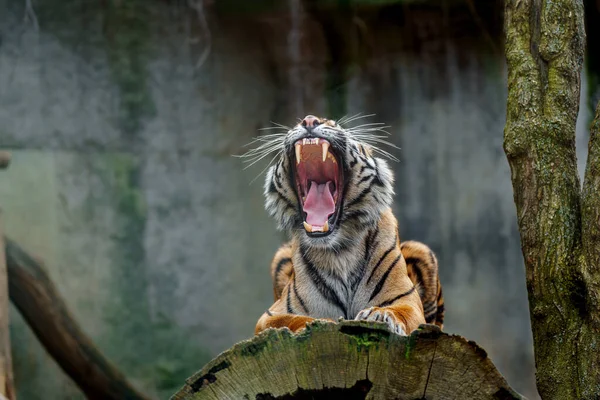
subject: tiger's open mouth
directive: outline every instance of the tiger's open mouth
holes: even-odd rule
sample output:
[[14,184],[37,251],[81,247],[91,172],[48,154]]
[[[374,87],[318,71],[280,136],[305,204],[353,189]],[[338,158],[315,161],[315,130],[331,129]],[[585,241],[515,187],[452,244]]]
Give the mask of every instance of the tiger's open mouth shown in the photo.
[[302,211],[304,228],[309,236],[317,237],[329,235],[335,228],[338,219],[343,188],[343,182],[342,169],[339,164],[339,159],[332,151],[330,144],[327,140],[318,138],[304,138],[295,142],[295,159],[293,177],[296,183],[296,188]]

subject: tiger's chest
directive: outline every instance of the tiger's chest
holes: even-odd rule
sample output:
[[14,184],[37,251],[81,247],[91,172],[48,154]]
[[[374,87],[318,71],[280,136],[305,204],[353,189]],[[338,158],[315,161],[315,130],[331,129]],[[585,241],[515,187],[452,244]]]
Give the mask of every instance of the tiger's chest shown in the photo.
[[303,283],[298,288],[298,292],[306,305],[305,314],[314,318],[326,318],[337,320],[341,317],[345,319],[353,319],[362,310],[368,307],[369,297],[365,287],[365,267],[353,274],[342,275],[334,274],[327,274],[321,270],[311,271],[305,271],[299,274],[303,279],[298,280]]

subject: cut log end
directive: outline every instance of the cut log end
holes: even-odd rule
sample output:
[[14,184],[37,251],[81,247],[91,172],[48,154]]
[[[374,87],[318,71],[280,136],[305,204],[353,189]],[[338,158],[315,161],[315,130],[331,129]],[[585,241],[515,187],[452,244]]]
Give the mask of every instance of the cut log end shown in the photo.
[[487,356],[486,352],[476,344],[459,336],[443,333],[435,325],[422,325],[407,338],[388,332],[384,325],[359,321],[344,321],[339,323],[314,322],[297,335],[286,329],[270,329],[249,340],[238,343],[207,364],[203,369],[186,381],[186,385],[170,399],[177,400],[236,398],[243,399],[326,399],[337,398],[362,399],[524,399],[512,389]]

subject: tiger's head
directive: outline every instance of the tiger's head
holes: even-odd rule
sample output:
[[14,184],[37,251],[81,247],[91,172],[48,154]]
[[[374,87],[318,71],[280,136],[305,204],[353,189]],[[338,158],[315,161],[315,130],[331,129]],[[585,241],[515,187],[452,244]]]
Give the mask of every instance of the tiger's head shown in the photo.
[[277,221],[279,228],[299,237],[302,242],[311,247],[334,248],[351,246],[370,228],[376,225],[383,211],[390,207],[393,199],[393,175],[385,160],[374,156],[375,151],[394,159],[388,152],[377,148],[376,143],[387,143],[379,133],[382,129],[381,124],[365,124],[345,129],[341,126],[351,122],[352,117],[338,122],[309,115],[294,127],[281,134],[275,134],[262,140],[264,149],[277,152],[274,165],[267,170],[264,192],[266,199],[265,208]]

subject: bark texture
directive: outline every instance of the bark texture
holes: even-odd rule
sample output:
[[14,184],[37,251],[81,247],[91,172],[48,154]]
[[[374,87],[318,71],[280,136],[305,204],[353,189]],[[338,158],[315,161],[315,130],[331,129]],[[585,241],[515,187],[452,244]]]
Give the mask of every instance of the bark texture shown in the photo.
[[506,54],[508,66],[508,100],[504,147],[511,168],[513,188],[525,265],[535,352],[538,391],[543,399],[596,399],[600,390],[599,274],[597,269],[600,255],[599,196],[599,164],[598,121],[590,143],[590,153],[583,192],[580,188],[575,151],[575,129],[579,106],[580,77],[585,41],[582,0],[507,0],[505,14]]
[[136,390],[127,380],[99,351],[73,318],[66,305],[42,265],[31,257],[10,239],[4,238],[6,245],[6,255],[8,271],[10,298],[48,352],[81,389],[88,399],[137,400],[144,400],[148,398]]
[[328,399],[335,398],[360,399],[523,399],[520,395],[511,389],[487,356],[486,352],[474,343],[459,336],[442,333],[437,326],[423,325],[408,337],[391,334],[383,325],[356,321],[344,321],[337,324],[318,322],[313,323],[304,331],[296,335],[285,329],[269,329],[250,340],[239,343],[210,362],[199,372],[187,380],[187,384],[170,399],[174,400],[225,399]]

